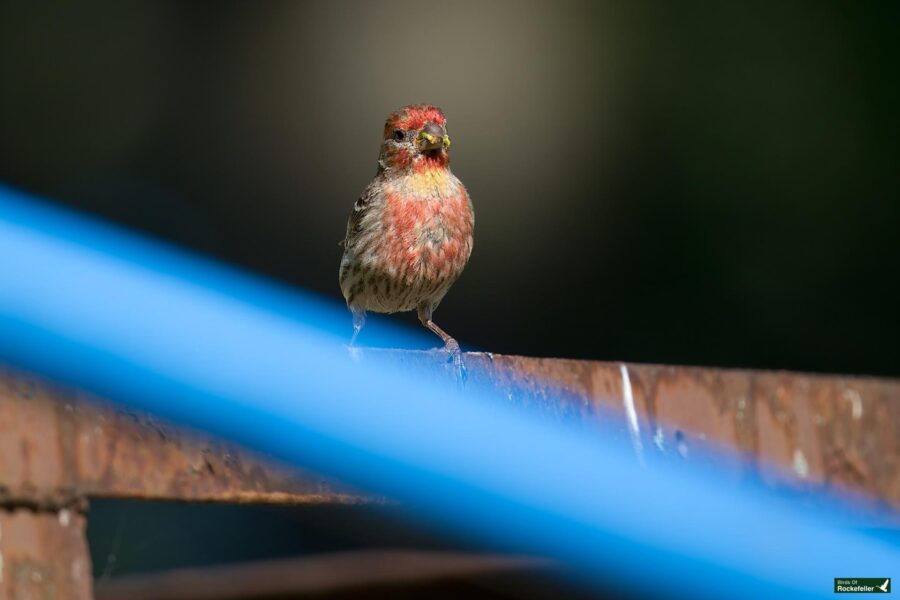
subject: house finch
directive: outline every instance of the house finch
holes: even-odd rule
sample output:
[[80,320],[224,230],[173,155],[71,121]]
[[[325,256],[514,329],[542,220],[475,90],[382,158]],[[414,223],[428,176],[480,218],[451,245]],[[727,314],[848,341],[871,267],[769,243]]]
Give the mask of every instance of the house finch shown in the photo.
[[391,114],[386,121],[376,175],[356,202],[348,222],[339,273],[340,287],[353,317],[352,346],[364,324],[366,311],[389,313],[416,310],[422,324],[441,338],[454,360],[459,361],[459,344],[432,321],[432,315],[446,293],[463,271],[473,248],[474,213],[470,199],[463,185],[449,170],[450,139],[446,132],[446,120],[442,110],[433,106],[421,104],[404,107]]

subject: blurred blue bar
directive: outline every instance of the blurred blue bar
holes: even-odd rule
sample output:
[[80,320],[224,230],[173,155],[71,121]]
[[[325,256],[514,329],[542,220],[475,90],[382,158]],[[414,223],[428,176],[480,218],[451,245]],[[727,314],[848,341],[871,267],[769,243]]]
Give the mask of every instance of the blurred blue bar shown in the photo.
[[0,360],[229,438],[279,457],[404,501],[411,509],[451,530],[495,546],[554,556],[570,564],[594,584],[637,595],[701,598],[806,598],[831,596],[834,576],[895,576],[900,562],[897,542],[852,528],[830,512],[802,507],[753,485],[736,492],[720,488],[709,473],[652,465],[640,469],[627,447],[506,407],[476,389],[465,392],[410,380],[391,364],[369,357],[353,362],[344,346],[351,328],[343,308],[97,223],[0,187]]

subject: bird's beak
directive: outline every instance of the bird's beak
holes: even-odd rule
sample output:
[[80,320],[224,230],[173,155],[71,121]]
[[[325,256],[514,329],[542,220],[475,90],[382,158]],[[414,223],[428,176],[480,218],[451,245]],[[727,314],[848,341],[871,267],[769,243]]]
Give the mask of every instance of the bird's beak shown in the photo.
[[449,148],[450,144],[450,139],[443,127],[432,122],[430,122],[421,130],[417,137],[418,144],[421,151],[431,151],[443,148]]

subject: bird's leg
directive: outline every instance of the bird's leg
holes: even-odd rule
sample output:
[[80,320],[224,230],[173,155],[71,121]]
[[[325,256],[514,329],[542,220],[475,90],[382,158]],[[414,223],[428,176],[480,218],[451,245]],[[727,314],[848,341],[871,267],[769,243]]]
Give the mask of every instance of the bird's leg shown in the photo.
[[420,321],[424,326],[437,335],[444,341],[445,345],[444,350],[450,355],[450,359],[454,362],[460,371],[461,377],[465,378],[465,370],[462,359],[459,343],[432,321],[432,307],[428,304],[419,306],[417,313]]
[[461,352],[458,342],[451,336],[444,331],[436,324],[432,321],[432,309],[430,305],[423,305],[418,308],[417,314],[421,324],[440,337],[445,344],[445,350],[453,354]]

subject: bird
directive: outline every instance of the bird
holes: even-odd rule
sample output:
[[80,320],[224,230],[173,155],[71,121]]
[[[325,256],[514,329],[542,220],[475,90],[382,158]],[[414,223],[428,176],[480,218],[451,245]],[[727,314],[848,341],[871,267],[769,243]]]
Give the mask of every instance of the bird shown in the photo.
[[459,364],[461,351],[458,342],[434,322],[433,314],[449,289],[462,273],[471,255],[474,242],[474,209],[467,190],[449,168],[451,139],[447,133],[447,120],[441,108],[428,104],[412,104],[391,113],[385,123],[376,174],[356,201],[348,219],[339,271],[340,288],[352,315],[353,332],[350,342],[351,349],[364,325],[367,311],[390,314],[415,310],[422,325],[442,339],[446,353]]

